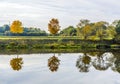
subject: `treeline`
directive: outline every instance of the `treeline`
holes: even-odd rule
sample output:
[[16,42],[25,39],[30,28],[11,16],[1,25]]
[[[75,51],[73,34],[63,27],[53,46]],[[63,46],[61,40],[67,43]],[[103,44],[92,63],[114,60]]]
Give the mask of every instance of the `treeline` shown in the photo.
[[79,23],[75,26],[77,27],[71,26],[66,27],[68,28],[60,29],[59,21],[58,20],[53,18],[53,20],[52,18],[48,24],[48,32],[49,30],[51,34],[49,34],[45,31],[40,29],[41,28],[35,28],[31,27],[29,28],[25,27],[23,28],[23,32],[21,33],[13,33],[10,31],[10,27],[9,25],[5,25],[1,27],[0,28],[0,35],[11,36],[17,35],[24,36],[47,36],[52,35],[56,36],[54,35],[59,36],[78,36],[80,38],[85,40],[90,39],[95,40],[110,39],[119,39],[120,41],[120,20],[116,20],[111,23],[111,24],[108,22],[104,21],[94,22],[90,22],[90,20],[85,19],[81,19]]
[[0,36],[18,36],[16,35],[23,36],[47,36],[48,35],[45,31],[40,29],[41,28],[37,28],[29,27],[31,28],[25,27],[23,29],[23,33],[19,34],[12,33],[10,30],[10,26],[6,24],[0,27]]
[[95,23],[88,21],[90,20],[84,19],[83,19],[75,26],[77,27],[70,26],[66,28],[61,31],[60,30],[60,35],[63,36],[78,36],[82,39],[87,40],[87,39],[96,40],[111,39],[119,39],[120,41],[120,20],[116,20],[113,22],[111,24],[105,21],[93,22]]

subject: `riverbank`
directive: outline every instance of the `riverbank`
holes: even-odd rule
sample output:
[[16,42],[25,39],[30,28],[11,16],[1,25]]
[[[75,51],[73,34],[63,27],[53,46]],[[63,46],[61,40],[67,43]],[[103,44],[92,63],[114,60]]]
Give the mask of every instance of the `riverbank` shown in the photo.
[[79,49],[77,50],[82,49],[94,49],[92,48],[99,49],[103,49],[116,48],[120,48],[120,43],[119,43],[120,41],[111,40],[105,39],[101,41],[99,40],[85,40],[81,39],[78,37],[59,37],[55,36],[43,37],[28,36],[26,37],[19,36],[15,37],[1,37],[0,40],[0,49]]

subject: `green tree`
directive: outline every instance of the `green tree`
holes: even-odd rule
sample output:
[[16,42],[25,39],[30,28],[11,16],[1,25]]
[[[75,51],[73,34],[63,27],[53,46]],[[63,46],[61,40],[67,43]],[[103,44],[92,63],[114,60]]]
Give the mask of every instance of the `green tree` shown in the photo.
[[117,34],[120,34],[120,20],[118,20],[116,26],[116,30]]
[[10,29],[9,25],[6,24],[2,27],[6,30],[4,31],[10,31]]
[[88,25],[90,21],[86,19],[81,19],[77,26],[77,28],[81,28],[85,26],[86,25]]
[[116,20],[115,21],[114,20],[112,24],[115,28],[116,32],[115,38],[116,40],[120,40],[120,20]]
[[117,34],[114,26],[110,25],[111,26],[108,26],[106,31],[107,35],[106,33],[107,37],[113,38],[111,39],[115,38],[115,37]]
[[106,28],[107,30],[108,22],[102,21],[98,22],[97,21],[94,25],[94,29],[96,33],[96,37],[97,35],[100,39],[101,41],[106,34],[106,30],[105,32]]
[[76,36],[76,32],[77,32],[76,28],[72,27],[74,26],[70,26],[64,29],[60,32],[60,35],[65,36]]

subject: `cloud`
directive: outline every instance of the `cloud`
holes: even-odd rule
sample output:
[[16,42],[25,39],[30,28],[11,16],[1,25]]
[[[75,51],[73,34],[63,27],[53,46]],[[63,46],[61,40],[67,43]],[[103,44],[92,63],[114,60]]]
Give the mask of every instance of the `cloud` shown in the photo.
[[1,25],[10,21],[12,22],[13,20],[18,19],[22,21],[25,27],[26,26],[33,26],[41,28],[47,30],[47,25],[50,19],[53,18],[57,18],[60,20],[60,24],[62,28],[66,27],[70,25],[71,25],[75,26],[79,21],[79,20],[84,18],[92,21],[96,21],[105,20],[109,22],[114,21],[112,20],[118,19],[120,18],[120,14],[119,10],[120,6],[119,0],[25,0],[5,0],[7,1],[1,0],[0,3],[0,25]]

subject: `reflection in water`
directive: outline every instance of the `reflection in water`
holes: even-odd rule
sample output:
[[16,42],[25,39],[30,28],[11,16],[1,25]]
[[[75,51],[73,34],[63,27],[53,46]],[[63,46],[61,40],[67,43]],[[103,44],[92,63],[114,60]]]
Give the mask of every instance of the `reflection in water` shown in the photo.
[[60,60],[57,58],[59,57],[53,56],[49,58],[48,61],[48,66],[49,68],[52,72],[57,71],[60,64]]
[[88,57],[86,53],[84,54],[82,55],[84,56],[80,56],[77,61],[76,64],[77,69],[78,68],[80,72],[88,72],[89,70],[91,59],[89,56]]
[[18,70],[22,69],[23,59],[22,58],[17,56],[17,58],[13,58],[10,60],[10,64],[13,70],[15,70],[20,71]]
[[100,52],[97,52],[93,53],[89,53],[87,54],[85,53],[78,58],[76,62],[76,66],[79,70],[81,72],[89,72],[89,68],[93,66],[96,70],[101,70],[99,71],[103,70],[101,71],[106,70],[109,68],[110,68],[114,71],[116,71],[120,73],[120,54],[118,53],[113,53],[107,52],[109,53]]
[[114,66],[112,68],[113,71],[116,71],[120,73],[120,53],[114,53],[116,52],[113,53],[115,57],[114,64]]
[[119,72],[120,74],[120,59],[116,59],[115,64],[115,70]]
[[[82,53],[79,57],[76,62],[76,67],[78,68],[79,72],[88,72],[90,71],[90,67],[94,67],[95,71],[96,70],[104,71],[110,68],[111,70],[115,72],[119,72],[120,74],[120,53],[118,52],[111,52],[113,53],[109,52],[89,52],[91,53],[87,52],[89,53]],[[54,72],[58,70],[60,64],[60,60],[54,55],[48,59],[48,66],[50,71]],[[22,69],[23,62],[23,58],[17,56],[17,57],[10,60],[10,64],[13,70],[14,70],[18,71]]]
[[106,70],[112,65],[108,62],[110,61],[107,61],[108,57],[107,58],[107,54],[103,54],[102,52],[99,52],[93,62],[92,62],[95,69],[98,70]]

